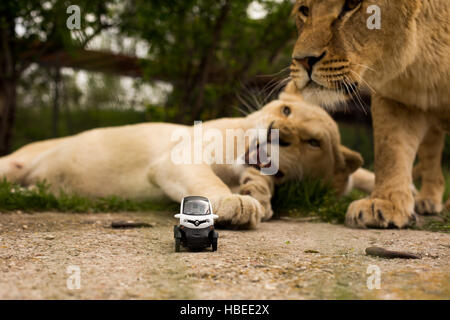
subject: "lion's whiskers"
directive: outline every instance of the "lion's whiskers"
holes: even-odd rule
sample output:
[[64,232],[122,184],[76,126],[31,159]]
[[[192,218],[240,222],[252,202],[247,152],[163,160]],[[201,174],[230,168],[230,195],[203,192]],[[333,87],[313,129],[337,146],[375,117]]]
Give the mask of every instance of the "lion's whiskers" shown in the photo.
[[349,71],[351,72],[357,76],[360,80],[361,81],[374,93],[376,93],[376,90],[371,87],[367,82],[367,81],[364,80],[361,75],[360,75],[354,71],[352,70]]
[[[365,110],[364,104],[358,90],[352,85],[350,80],[351,80],[348,76],[344,75],[344,85],[346,86],[347,90],[351,90],[351,92],[353,92],[356,97],[358,101],[357,105],[360,106],[361,110],[367,115],[368,114],[366,108]],[[352,94],[352,99],[355,103],[356,102],[355,100]],[[347,85],[348,83],[348,87]]]
[[282,79],[276,83],[276,84],[273,88],[267,95],[267,99],[273,95],[273,93],[277,91],[287,84],[290,80],[291,82],[291,78],[290,76],[286,77],[288,78]]
[[376,70],[366,65],[355,63],[352,64],[363,67],[374,72],[378,72]]
[[[276,86],[279,82],[284,80],[284,77],[280,78],[282,79],[276,80],[278,79],[273,79],[268,82],[262,89],[263,94],[264,93],[267,93],[267,89],[268,90],[274,86]],[[273,75],[268,75],[274,77],[278,75],[280,75],[287,71],[289,71],[290,67],[289,65],[288,67],[284,68],[279,72]],[[262,77],[264,77],[264,75],[259,76]]]

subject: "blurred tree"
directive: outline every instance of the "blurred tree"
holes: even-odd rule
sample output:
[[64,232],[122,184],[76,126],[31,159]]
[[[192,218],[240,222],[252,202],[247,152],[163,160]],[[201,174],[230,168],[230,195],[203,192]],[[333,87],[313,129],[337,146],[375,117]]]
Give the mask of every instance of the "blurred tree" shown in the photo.
[[[145,78],[150,81],[162,75],[168,75],[173,88],[165,106],[171,109],[166,114],[173,115],[173,119],[165,119],[191,123],[195,119],[232,115],[233,107],[236,103],[236,88],[256,75],[265,75],[277,72],[289,66],[290,51],[296,31],[289,17],[292,6],[291,1],[249,0],[189,0],[179,1],[145,0],[132,0],[127,2],[123,11],[121,29],[126,34],[146,40],[150,48],[148,53],[149,61],[145,63]],[[265,8],[267,15],[260,19],[251,19],[248,14],[248,7],[256,2]]]
[[[74,1],[54,0],[14,0],[14,1],[0,1],[0,154],[8,153],[16,108],[17,84],[22,74],[30,64],[40,56],[61,48],[67,49],[86,46],[88,42],[102,30],[114,24],[112,18],[109,14],[108,5],[116,2],[119,0],[78,0]],[[81,10],[81,29],[72,31],[67,28],[66,21],[69,15],[66,11],[68,6],[77,4]]]

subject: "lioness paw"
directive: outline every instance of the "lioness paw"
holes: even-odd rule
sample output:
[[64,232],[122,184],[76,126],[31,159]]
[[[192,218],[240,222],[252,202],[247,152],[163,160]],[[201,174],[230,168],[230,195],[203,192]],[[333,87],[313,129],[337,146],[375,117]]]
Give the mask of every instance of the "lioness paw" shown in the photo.
[[437,200],[427,197],[423,197],[419,195],[418,195],[415,200],[415,209],[416,213],[423,215],[434,215],[440,213],[443,209],[443,205],[441,201]]
[[269,220],[273,215],[273,211],[271,205],[271,195],[270,190],[260,183],[256,182],[250,182],[240,186],[239,194],[246,195],[250,196],[259,201],[259,203],[263,206],[264,210],[264,215],[262,218],[263,222]]
[[229,195],[225,196],[222,196],[210,199],[215,213],[219,216],[217,223],[217,225],[226,227],[242,229],[253,229],[257,227],[264,216],[264,208],[258,201],[250,196],[242,195]]
[[345,223],[347,226],[357,228],[404,228],[412,225],[416,222],[417,218],[414,212],[407,211],[399,206],[397,206],[391,201],[373,198],[364,199],[352,202],[348,209],[346,216]]

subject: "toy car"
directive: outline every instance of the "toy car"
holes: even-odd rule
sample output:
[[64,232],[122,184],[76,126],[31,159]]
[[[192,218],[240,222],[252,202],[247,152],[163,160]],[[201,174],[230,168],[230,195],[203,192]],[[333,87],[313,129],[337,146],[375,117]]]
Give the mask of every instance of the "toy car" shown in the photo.
[[181,245],[191,250],[196,251],[202,250],[210,246],[212,247],[212,251],[217,251],[218,234],[214,228],[214,220],[219,217],[212,212],[212,206],[210,202],[207,198],[199,196],[184,197],[181,203],[180,213],[176,214],[175,218],[180,219],[180,224],[175,226],[174,225],[175,248],[175,252],[180,252]]

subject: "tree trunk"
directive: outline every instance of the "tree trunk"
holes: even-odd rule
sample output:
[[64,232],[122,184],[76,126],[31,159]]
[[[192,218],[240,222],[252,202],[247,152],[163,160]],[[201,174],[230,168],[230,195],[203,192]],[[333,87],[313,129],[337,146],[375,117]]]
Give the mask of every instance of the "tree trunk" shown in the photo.
[[16,102],[16,79],[3,79],[0,82],[0,155],[6,155],[10,150],[10,143],[12,135],[12,131],[14,123],[15,116]]
[[196,80],[196,87],[195,89],[197,93],[194,102],[192,106],[191,120],[195,120],[198,119],[203,108],[204,95],[205,91],[205,87],[208,82],[209,73],[216,49],[221,40],[222,32],[230,10],[230,4],[228,0],[223,4],[223,5],[218,16],[213,29],[212,36],[212,41],[209,47],[205,50],[204,55],[200,64],[199,70],[200,70]]
[[52,120],[52,136],[55,137],[59,137],[60,113],[60,97],[61,77],[61,73],[60,69],[57,67],[55,68],[54,77],[54,94],[53,99]]
[[[13,55],[14,49],[14,42],[10,40],[14,38],[14,17],[6,15],[6,17],[2,17],[0,25],[0,107],[0,155],[6,155],[9,151],[15,116],[18,74],[16,70],[16,62]],[[2,16],[4,13],[2,9]]]

